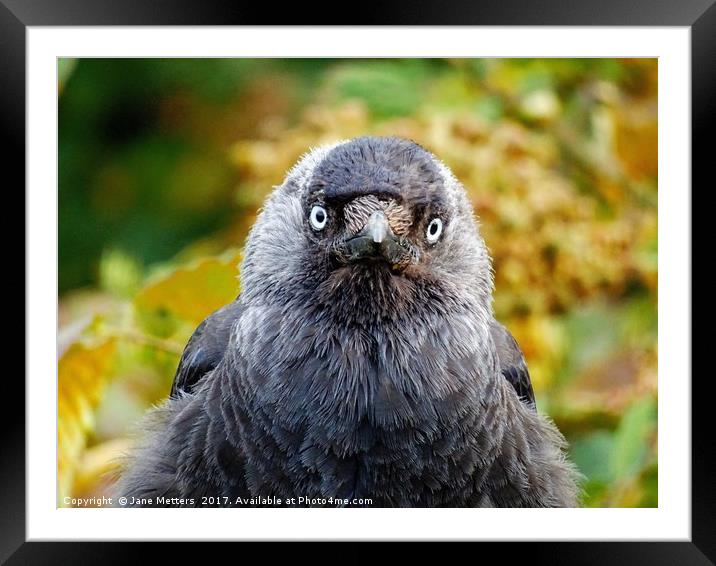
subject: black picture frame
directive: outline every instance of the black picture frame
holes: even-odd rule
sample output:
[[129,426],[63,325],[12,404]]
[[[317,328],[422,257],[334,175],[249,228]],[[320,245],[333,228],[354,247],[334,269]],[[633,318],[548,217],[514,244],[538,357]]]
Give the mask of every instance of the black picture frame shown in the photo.
[[[439,25],[685,26],[691,29],[692,127],[692,179],[706,178],[707,165],[714,160],[709,142],[716,98],[716,0],[495,0],[446,2],[437,0],[405,2],[386,1],[369,6],[353,4],[351,21],[341,21],[337,11],[302,5],[273,5],[227,2],[176,0],[0,0],[0,122],[4,138],[9,141],[4,152],[5,172],[14,172],[16,186],[25,186],[25,88],[26,27],[31,26],[140,25],[253,25],[266,24]],[[516,560],[553,564],[716,564],[716,470],[713,463],[714,429],[709,408],[711,396],[710,372],[692,380],[692,537],[690,542],[592,542],[490,543],[502,564]],[[1,410],[0,467],[0,561],[9,564],[93,564],[145,560],[147,544],[107,543],[25,542],[25,441],[24,384],[6,353],[3,399],[17,411]],[[382,552],[374,543],[352,543],[339,549],[323,548],[320,552],[284,547],[280,551],[295,560],[297,551],[313,561],[316,557],[353,562],[374,558]],[[162,562],[192,556],[186,545],[162,545]],[[464,560],[486,557],[487,550],[457,549]],[[452,549],[440,547],[441,560],[449,560]],[[270,558],[280,560],[279,549],[272,548]],[[249,555],[232,555],[237,559],[253,560]],[[425,547],[416,549],[426,558]],[[207,556],[203,550],[203,559],[222,560]],[[675,378],[691,379],[690,375]]]

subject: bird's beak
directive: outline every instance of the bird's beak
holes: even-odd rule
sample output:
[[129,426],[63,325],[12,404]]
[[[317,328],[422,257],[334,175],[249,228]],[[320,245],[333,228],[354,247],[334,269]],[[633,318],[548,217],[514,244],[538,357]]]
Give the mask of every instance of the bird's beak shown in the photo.
[[349,264],[365,260],[382,261],[387,262],[393,269],[398,270],[402,269],[410,263],[414,253],[411,245],[404,239],[400,238],[394,234],[383,211],[376,211],[370,217],[367,223],[359,233],[344,242],[343,253],[344,258]]
[[375,244],[381,244],[386,238],[386,236],[393,236],[393,234],[386,217],[382,211],[377,211],[372,214],[363,230],[362,230],[360,234],[365,236],[369,236]]

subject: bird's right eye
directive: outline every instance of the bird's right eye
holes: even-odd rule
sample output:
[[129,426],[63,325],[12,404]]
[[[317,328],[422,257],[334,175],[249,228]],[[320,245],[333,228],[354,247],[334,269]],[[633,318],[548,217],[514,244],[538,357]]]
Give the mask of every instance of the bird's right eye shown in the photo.
[[326,210],[320,205],[315,205],[312,209],[310,215],[310,223],[313,229],[317,231],[320,231],[324,229],[327,223],[328,217]]

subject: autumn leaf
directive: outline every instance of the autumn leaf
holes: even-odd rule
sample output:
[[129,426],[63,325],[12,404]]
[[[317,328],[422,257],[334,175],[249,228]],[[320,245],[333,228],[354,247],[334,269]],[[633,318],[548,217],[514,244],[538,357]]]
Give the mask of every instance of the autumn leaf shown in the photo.
[[112,371],[116,342],[115,338],[108,338],[89,341],[79,341],[72,344],[61,357],[58,364],[58,504],[62,504],[64,497],[72,494],[71,490],[78,465],[86,446],[88,435],[94,430],[95,420],[95,411],[104,391]]
[[234,300],[239,292],[238,274],[239,252],[233,251],[218,257],[203,258],[155,276],[139,291],[134,300],[134,305],[140,321],[149,331],[159,335],[169,336],[174,329],[172,322],[178,320],[196,326],[212,312]]

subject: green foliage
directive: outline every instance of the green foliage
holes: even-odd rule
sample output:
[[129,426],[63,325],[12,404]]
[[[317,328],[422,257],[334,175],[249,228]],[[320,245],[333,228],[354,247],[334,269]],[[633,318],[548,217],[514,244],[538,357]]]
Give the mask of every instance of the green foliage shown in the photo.
[[649,453],[649,444],[650,436],[655,432],[654,427],[656,420],[656,409],[655,402],[648,398],[639,401],[630,407],[623,417],[614,437],[614,446],[612,456],[610,460],[613,476],[620,477],[633,475],[641,470]]
[[141,266],[136,258],[130,254],[117,249],[107,249],[103,254],[100,261],[99,276],[99,287],[111,295],[127,298],[133,296],[138,290],[142,280],[143,275]]
[[622,417],[615,431],[599,430],[584,435],[573,442],[570,455],[588,480],[584,488],[586,496],[585,502],[592,506],[608,506],[616,502],[628,502],[635,506],[652,506],[656,499],[657,490],[656,473],[656,460],[652,450],[656,435],[656,411],[654,399],[646,398],[635,402]]
[[326,79],[331,97],[337,104],[346,100],[360,99],[368,108],[372,115],[379,119],[410,115],[423,101],[428,81],[432,77],[426,64],[423,60],[401,61],[387,61],[370,61],[336,67]]
[[657,506],[657,446],[657,65],[654,59],[254,60],[62,59],[58,62],[60,139],[59,236],[60,334],[65,345],[60,363],[60,492],[83,495],[103,493],[117,456],[129,447],[131,428],[148,407],[165,399],[181,352],[194,327],[213,310],[232,300],[238,292],[238,252],[263,200],[302,153],[321,143],[364,134],[397,135],[412,138],[439,155],[465,184],[495,262],[495,313],[514,333],[527,356],[540,410],[553,417],[570,442],[570,455],[585,476],[585,506]]
[[69,58],[59,58],[58,61],[58,89],[61,91],[74,70],[77,63],[77,59]]

